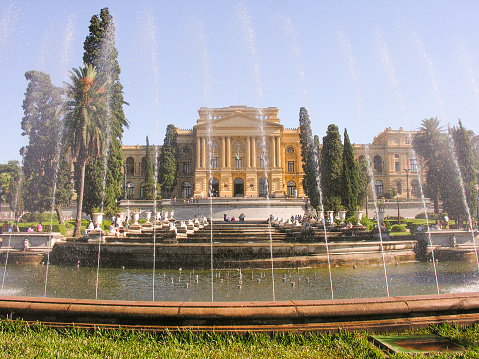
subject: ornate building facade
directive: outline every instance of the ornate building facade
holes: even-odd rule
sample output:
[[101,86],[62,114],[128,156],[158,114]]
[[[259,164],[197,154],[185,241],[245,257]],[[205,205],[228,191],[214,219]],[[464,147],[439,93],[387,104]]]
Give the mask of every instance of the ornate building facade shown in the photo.
[[398,193],[400,198],[415,198],[421,196],[421,188],[420,184],[425,180],[425,173],[421,161],[414,154],[411,143],[416,131],[405,131],[401,128],[398,130],[392,130],[389,126],[372,140],[374,141],[369,145],[353,145],[354,154],[356,159],[365,158],[371,162],[375,192],[379,195],[386,192],[393,193]]
[[[177,139],[179,150],[177,184],[174,194],[177,198],[205,197],[267,197],[304,196],[302,185],[303,172],[299,136],[299,128],[287,129],[282,126],[278,117],[278,109],[273,107],[260,109],[242,106],[233,106],[225,108],[200,108],[198,121],[192,130],[177,129]],[[141,198],[140,188],[144,178],[142,163],[145,152],[145,146],[124,146],[127,194],[131,198]]]
[[[209,197],[304,197],[302,182],[304,176],[299,137],[299,128],[287,129],[280,124],[277,107],[257,108],[241,106],[232,106],[223,108],[200,108],[197,122],[193,129],[177,129],[179,154],[178,161],[177,185],[173,194],[176,198]],[[404,198],[418,194],[418,164],[411,152],[411,139],[415,132],[399,130],[393,130],[389,128],[375,137],[371,145],[353,145],[355,157],[367,156],[374,165],[374,177],[376,192],[380,194],[394,187]],[[128,199],[142,199],[141,186],[145,176],[145,146],[124,146],[125,168],[125,181]],[[150,154],[154,157],[156,152],[153,147]]]

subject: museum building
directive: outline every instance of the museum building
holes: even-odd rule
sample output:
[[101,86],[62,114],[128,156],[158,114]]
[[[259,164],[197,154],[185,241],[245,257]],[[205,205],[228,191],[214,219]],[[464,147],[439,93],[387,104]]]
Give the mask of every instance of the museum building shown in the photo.
[[[281,126],[277,107],[257,108],[241,106],[232,106],[223,108],[200,108],[197,122],[193,129],[177,129],[177,141],[179,149],[177,183],[173,196],[177,198],[208,197],[305,197],[302,182],[304,174],[302,167],[301,148],[299,137],[299,128],[288,129]],[[355,157],[369,157],[374,169],[374,183],[377,194],[395,188],[402,198],[417,195],[419,190],[418,164],[412,153],[411,141],[414,131],[394,130],[388,128],[376,136],[371,145],[353,145]],[[126,173],[125,178],[128,199],[139,199],[143,197],[141,186],[144,181],[146,161],[145,157],[146,146],[123,146]],[[149,152],[155,157],[154,149]]]

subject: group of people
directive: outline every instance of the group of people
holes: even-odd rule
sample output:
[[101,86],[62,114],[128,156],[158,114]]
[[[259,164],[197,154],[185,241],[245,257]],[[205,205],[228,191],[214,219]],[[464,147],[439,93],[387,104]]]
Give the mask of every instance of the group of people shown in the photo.
[[[12,226],[6,219],[2,227],[2,231],[3,233],[14,232],[20,232],[20,230],[17,223],[13,227]],[[37,232],[41,232],[43,231],[43,227],[41,222],[39,222],[36,226],[33,224],[29,226],[26,232],[29,233]]]
[[[232,222],[236,221],[236,219],[233,215],[233,217],[230,217],[225,214],[224,215],[224,221],[228,222]],[[238,218],[240,222],[244,222],[245,220],[245,214],[243,213],[242,212]]]
[[303,220],[303,215],[302,217],[299,213],[298,215],[292,215],[290,219],[292,223],[293,222],[298,221],[298,222],[302,222]]
[[[43,231],[43,227],[41,223],[42,222],[39,222],[36,227],[36,232],[41,232]],[[32,233],[35,232],[35,227],[33,224],[29,226],[27,230],[28,233]]]

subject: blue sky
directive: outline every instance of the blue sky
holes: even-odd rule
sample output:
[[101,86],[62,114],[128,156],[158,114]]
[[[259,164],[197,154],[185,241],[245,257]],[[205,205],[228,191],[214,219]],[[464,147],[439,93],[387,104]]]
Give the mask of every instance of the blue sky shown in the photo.
[[50,74],[53,84],[61,87],[71,69],[82,65],[83,43],[87,35],[90,18],[106,6],[115,18],[116,40],[126,101],[131,104],[124,109],[132,127],[124,133],[123,143],[127,145],[144,144],[147,134],[152,144],[162,144],[166,127],[170,122],[181,128],[192,128],[196,123],[199,107],[224,107],[235,105],[278,108],[280,121],[287,128],[297,128],[300,106],[308,108],[314,134],[323,137],[329,124],[335,123],[343,133],[345,127],[353,143],[370,143],[377,134],[386,128],[417,129],[424,118],[436,117],[445,125],[456,125],[459,118],[465,127],[479,134],[479,26],[477,20],[479,1],[378,1],[281,1],[227,1],[73,1],[26,1],[4,0],[0,2],[0,122],[2,137],[0,144],[0,163],[20,159],[19,148],[28,142],[21,134],[22,104],[27,83],[23,74],[32,69]]

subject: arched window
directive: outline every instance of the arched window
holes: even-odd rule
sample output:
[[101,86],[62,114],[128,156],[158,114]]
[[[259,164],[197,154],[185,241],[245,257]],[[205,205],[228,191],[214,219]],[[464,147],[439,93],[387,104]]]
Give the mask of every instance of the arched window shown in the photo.
[[287,184],[287,196],[293,197],[294,195],[295,197],[296,189],[296,183],[293,181],[289,181]]
[[411,194],[414,196],[419,197],[420,195],[420,189],[419,182],[415,179],[414,178],[411,182]]
[[210,196],[213,197],[218,197],[219,195],[219,183],[218,179],[214,178],[213,177],[210,181]]
[[401,194],[402,192],[402,183],[399,181],[397,181],[396,184],[396,190],[398,194]]
[[374,170],[378,173],[382,173],[383,169],[382,168],[382,158],[378,155],[376,155],[373,160],[374,164]]
[[258,195],[261,197],[267,197],[269,192],[268,189],[268,182],[266,178],[261,178],[259,181],[259,191]]
[[127,190],[127,199],[134,199],[134,187],[133,183],[129,182],[128,182],[126,186]]
[[183,198],[187,198],[191,197],[191,184],[188,182],[186,181],[182,183],[181,188],[181,195]]
[[383,194],[383,185],[382,181],[378,180],[375,183],[375,188],[376,196],[378,196],[382,194]]
[[133,175],[134,173],[134,161],[133,157],[128,157],[126,160],[126,171],[127,175]]

